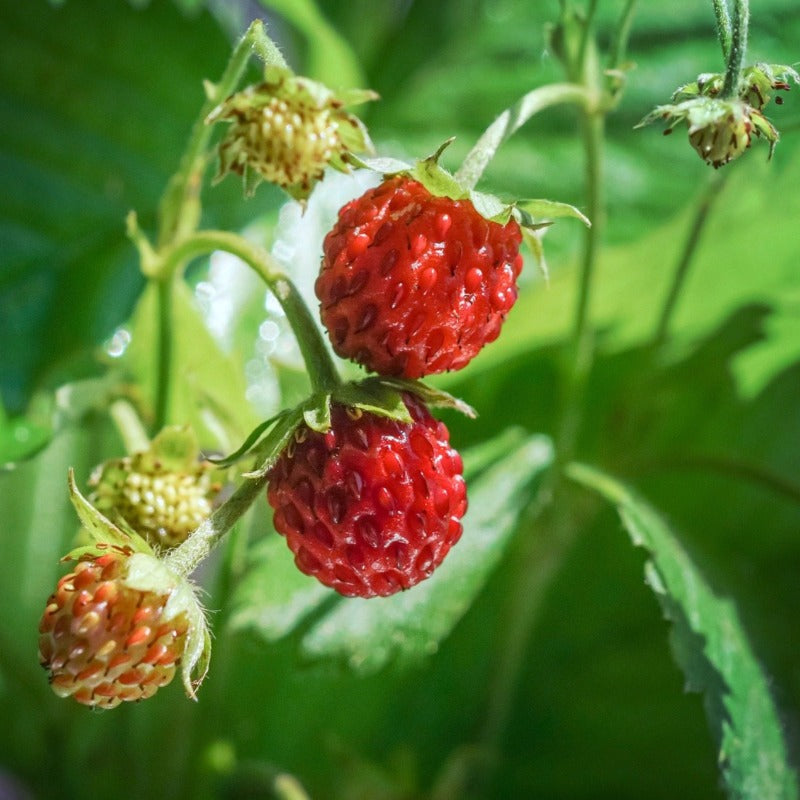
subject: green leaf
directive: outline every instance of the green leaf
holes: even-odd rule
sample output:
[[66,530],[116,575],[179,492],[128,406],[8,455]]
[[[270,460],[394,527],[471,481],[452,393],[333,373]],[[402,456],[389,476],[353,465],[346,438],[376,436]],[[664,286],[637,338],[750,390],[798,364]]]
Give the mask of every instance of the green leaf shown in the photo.
[[[144,11],[101,0],[70,1],[57,10],[43,2],[25,6],[2,0],[0,10],[5,35],[0,60],[0,232],[0,351],[3,355],[0,388],[6,407],[15,415],[24,409],[32,392],[45,383],[50,387],[97,370],[91,354],[129,315],[143,284],[136,263],[136,252],[125,237],[124,218],[131,208],[137,209],[143,225],[152,226],[158,197],[180,157],[184,141],[203,100],[201,79],[218,77],[230,51],[229,42],[206,12],[187,19],[170,3],[153,3]],[[216,225],[238,224],[276,200],[267,198],[247,207],[232,201],[233,189],[209,194],[204,209]],[[149,52],[147,67],[140,56]]]
[[743,628],[734,601],[720,594],[708,581],[666,523],[654,509],[619,482],[598,470],[579,464],[571,464],[567,471],[572,479],[598,492],[616,506],[634,544],[645,549],[650,557],[645,570],[647,583],[654,591],[666,616],[673,624],[671,639],[674,656],[686,676],[688,689],[704,693],[706,712],[719,749],[719,764],[730,796],[742,800],[761,800],[768,797],[791,799],[798,797],[797,774],[790,765],[779,712],[771,695],[769,679],[762,668]]
[[229,622],[232,630],[251,630],[267,641],[273,641],[281,638],[290,632],[322,603],[337,597],[334,592],[300,571],[296,566],[292,554],[283,537],[273,533],[253,547],[249,555],[249,567],[244,577],[237,585],[231,601],[231,616]]
[[587,227],[591,227],[591,222],[580,210],[569,204],[545,199],[529,199],[515,202],[516,207],[525,212],[535,219],[551,219],[567,217],[572,217],[578,219],[584,223]]
[[394,661],[413,663],[434,652],[474,601],[505,550],[522,512],[539,486],[553,459],[551,443],[543,437],[535,436],[528,439],[482,475],[469,483],[469,510],[464,520],[464,535],[431,578],[407,591],[387,598],[343,600],[308,632],[302,642],[303,650],[308,656],[342,658],[356,671],[366,673],[373,672]]
[[18,463],[33,457],[47,445],[52,435],[52,431],[50,427],[25,417],[19,417],[7,418],[3,413],[2,405],[0,405],[0,471],[11,469]]
[[412,420],[398,389],[377,379],[367,379],[357,383],[345,383],[336,388],[333,393],[332,400],[339,404],[359,409],[368,413],[411,424]]
[[[225,352],[209,331],[200,315],[196,300],[187,284],[179,280],[175,283],[172,303],[174,340],[172,384],[168,420],[190,425],[196,431],[202,446],[209,449],[228,447],[228,442],[219,438],[223,431],[228,438],[244,439],[259,421],[255,411],[246,398],[247,386],[241,365],[232,353]],[[150,285],[145,289],[129,325],[130,343],[120,361],[121,365],[141,388],[145,397],[154,397],[155,375],[152,362],[156,351],[157,287]]]

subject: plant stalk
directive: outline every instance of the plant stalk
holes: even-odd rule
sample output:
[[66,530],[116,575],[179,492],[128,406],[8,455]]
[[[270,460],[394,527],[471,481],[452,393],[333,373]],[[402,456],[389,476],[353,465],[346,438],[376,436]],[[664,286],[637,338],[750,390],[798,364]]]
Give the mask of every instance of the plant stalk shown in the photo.
[[654,350],[660,350],[664,345],[668,336],[670,323],[682,291],[712,207],[724,187],[728,173],[714,172],[700,200],[682,251],[658,321],[652,343]]
[[727,59],[725,77],[721,95],[724,100],[738,97],[740,76],[746,55],[749,24],[749,0],[734,0],[734,16],[732,27],[730,46]]
[[712,0],[716,19],[718,36],[726,64],[729,58],[731,46],[731,23],[727,5],[727,0]]
[[259,496],[267,482],[266,474],[246,478],[230,497],[180,545],[169,553],[164,559],[165,564],[176,573],[187,576],[191,574],[195,569],[223,539],[228,532]]
[[180,263],[216,250],[222,250],[237,256],[257,273],[275,295],[282,307],[297,339],[314,391],[327,391],[337,386],[341,381],[314,319],[297,289],[267,251],[236,234],[226,231],[206,230],[197,232],[179,242],[164,255],[166,261]]

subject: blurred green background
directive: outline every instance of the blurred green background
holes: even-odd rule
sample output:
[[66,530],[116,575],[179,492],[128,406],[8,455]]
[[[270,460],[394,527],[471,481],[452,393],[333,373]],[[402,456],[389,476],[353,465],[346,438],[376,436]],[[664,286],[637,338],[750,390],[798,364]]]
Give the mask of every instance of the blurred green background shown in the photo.
[[[582,226],[560,221],[546,236],[549,284],[528,264],[520,299],[499,340],[462,372],[436,381],[480,411],[475,422],[444,411],[454,445],[471,453],[471,516],[460,559],[434,587],[393,605],[342,603],[294,570],[283,542],[271,533],[264,503],[202,574],[216,639],[212,669],[196,703],[187,702],[176,682],[147,703],[96,714],[53,696],[36,661],[36,624],[77,526],[65,489],[68,465],[84,484],[92,467],[122,447],[105,411],[120,383],[147,398],[152,383],[153,307],[123,225],[134,208],[144,229],[154,230],[158,200],[203,100],[202,80],[219,77],[233,43],[254,16],[263,16],[293,68],[335,87],[370,86],[382,96],[362,113],[380,153],[416,158],[456,135],[443,163],[454,169],[491,119],[526,92],[562,76],[546,45],[546,25],[558,18],[557,0],[241,0],[68,0],[62,3],[0,1],[0,465],[0,584],[6,604],[0,628],[0,798],[293,797],[287,774],[313,798],[721,798],[716,749],[699,695],[684,693],[684,677],[670,656],[669,627],[642,576],[645,555],[632,547],[614,511],[574,494],[577,536],[558,538],[530,509],[550,445],[564,405],[559,377],[575,301]],[[763,142],[728,167],[675,312],[667,346],[654,353],[653,333],[688,230],[712,174],[678,133],[632,127],[698,72],[723,70],[710,2],[674,0],[668,4],[641,2],[634,17],[624,97],[608,120],[605,165],[607,217],[592,306],[598,349],[578,437],[577,456],[622,477],[660,509],[718,593],[733,600],[778,705],[793,764],[800,763],[798,627],[800,580],[800,86],[768,112],[784,136],[770,162]],[[176,308],[179,366],[172,416],[194,422],[208,448],[231,449],[268,412],[300,398],[306,385],[285,322],[254,280],[235,264],[213,259],[193,266]],[[247,202],[232,178],[204,194],[204,224],[246,231],[274,248],[310,299],[322,238],[340,204],[363,189],[365,178],[327,178],[303,216],[268,186]],[[481,186],[508,197],[548,197],[584,207],[584,161],[574,110],[560,107],[537,117],[503,146]],[[793,63],[800,35],[800,9],[794,0],[754,2],[749,61]],[[607,47],[623,1],[597,3],[597,40]]]

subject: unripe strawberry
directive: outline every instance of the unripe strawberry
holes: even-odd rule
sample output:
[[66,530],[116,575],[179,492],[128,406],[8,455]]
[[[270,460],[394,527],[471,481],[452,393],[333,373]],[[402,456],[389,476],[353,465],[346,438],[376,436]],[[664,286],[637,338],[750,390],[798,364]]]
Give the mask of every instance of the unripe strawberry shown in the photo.
[[726,112],[711,116],[689,128],[689,141],[695,150],[706,163],[718,168],[739,157],[751,144],[751,136],[753,129],[751,118],[752,109],[743,102],[735,101],[727,104]]
[[191,470],[175,472],[166,470],[157,461],[153,463],[142,454],[106,462],[90,481],[94,487],[92,499],[97,509],[107,514],[112,511],[120,516],[152,545],[170,549],[179,544],[212,513],[212,499],[219,490],[219,485],[212,482],[209,473],[210,465],[198,462]]
[[[664,134],[671,133],[677,124],[686,122],[691,145],[704,161],[717,169],[737,158],[751,145],[753,136],[762,137],[768,141],[770,157],[779,138],[778,131],[759,110],[738,99],[721,99],[703,96],[692,96],[672,105],[658,106],[638,124],[642,126],[658,120],[664,121],[667,125]],[[687,87],[683,87],[676,96],[688,93]]]
[[363,152],[372,148],[366,130],[358,118],[344,111],[344,106],[375,98],[372,92],[354,92],[342,97],[337,96],[321,84],[292,74],[288,69],[273,67],[268,69],[265,81],[231,96],[209,115],[207,122],[224,121],[230,125],[218,148],[220,164],[216,180],[221,180],[229,171],[244,177],[247,192],[251,193],[261,180],[276,184],[297,199],[304,200],[329,165],[344,172],[348,169],[343,157],[349,152]]
[[109,460],[96,469],[89,482],[94,489],[91,499],[97,509],[107,516],[120,517],[152,546],[165,549],[177,546],[211,514],[213,500],[221,486],[210,478],[211,463],[200,460],[197,440],[193,433],[184,427],[170,427],[163,430],[152,442],[149,449],[124,458]]
[[462,368],[488,343],[498,337],[503,321],[517,299],[517,278],[524,264],[519,249],[522,237],[520,226],[512,216],[502,225],[479,214],[470,200],[433,195],[421,182],[398,174],[344,206],[334,227],[325,238],[321,270],[315,286],[322,319],[337,355],[349,358],[378,373],[413,378]]
[[286,537],[298,568],[344,595],[364,597],[385,596],[410,587],[431,575],[460,536],[467,503],[461,458],[449,445],[447,428],[432,417],[425,406],[412,395],[403,398],[412,422],[401,422],[333,403],[330,430],[321,434],[302,425],[269,473],[268,501],[274,510],[275,529]]
[[147,699],[172,680],[184,652],[190,625],[190,615],[185,605],[175,599],[187,591],[177,576],[171,576],[159,591],[143,588],[142,576],[154,572],[163,577],[164,569],[152,556],[127,551],[119,547],[109,547],[101,556],[83,556],[72,571],[63,577],[49,599],[39,626],[39,658],[49,677],[54,692],[61,697],[71,696],[84,705],[112,708],[124,701]]

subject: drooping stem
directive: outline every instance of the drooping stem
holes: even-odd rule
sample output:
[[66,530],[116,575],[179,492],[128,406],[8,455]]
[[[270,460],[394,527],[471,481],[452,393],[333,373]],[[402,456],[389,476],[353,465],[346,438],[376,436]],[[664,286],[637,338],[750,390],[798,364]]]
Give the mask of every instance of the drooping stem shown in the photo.
[[580,281],[574,319],[572,338],[574,349],[580,352],[587,335],[591,294],[598,251],[604,227],[604,209],[602,192],[603,174],[603,145],[605,129],[605,115],[601,112],[583,114],[582,127],[585,158],[586,213],[593,225],[584,231],[584,242],[580,270]]
[[621,14],[617,25],[615,35],[609,53],[609,58],[608,62],[611,69],[617,69],[622,65],[625,59],[637,0],[627,0],[626,4]]
[[714,172],[706,188],[701,197],[674,273],[672,281],[661,311],[653,338],[653,347],[658,350],[663,346],[667,339],[670,323],[688,274],[709,215],[710,210],[723,189],[728,173]]
[[722,98],[735,98],[738,94],[740,76],[746,55],[749,24],[749,0],[734,0],[734,15],[732,27],[730,46],[728,55],[724,82],[721,94]]
[[115,401],[110,405],[109,413],[123,441],[127,453],[131,454],[146,450],[150,442],[141,420],[130,402],[126,400],[120,399]]
[[[222,250],[237,256],[258,274],[274,294],[285,312],[301,351],[314,391],[330,390],[341,382],[327,348],[313,318],[300,293],[267,251],[236,234],[227,231],[207,230],[197,232],[179,242],[164,254],[165,262],[181,263],[216,250]],[[170,271],[167,265],[164,271]]]
[[167,424],[171,391],[173,362],[173,295],[174,287],[172,274],[168,274],[155,282],[157,293],[157,330],[156,334],[157,340],[156,382],[155,399],[154,432],[157,432]]
[[729,57],[731,45],[731,23],[727,4],[727,0],[712,0],[716,19],[718,36],[726,63]]
[[261,20],[255,20],[235,48],[218,84],[207,84],[207,98],[201,109],[192,129],[187,145],[177,171],[169,181],[159,206],[159,226],[158,243],[161,247],[179,236],[188,234],[198,227],[200,216],[200,192],[203,174],[207,166],[208,156],[207,151],[213,129],[205,121],[211,111],[234,91],[244,71],[251,54],[255,53],[268,65],[285,66],[286,62],[276,46],[267,35]]
[[181,575],[189,575],[209,554],[220,542],[261,493],[267,481],[266,474],[253,477],[248,477],[225,502],[180,545],[169,553],[164,560],[169,568]]

